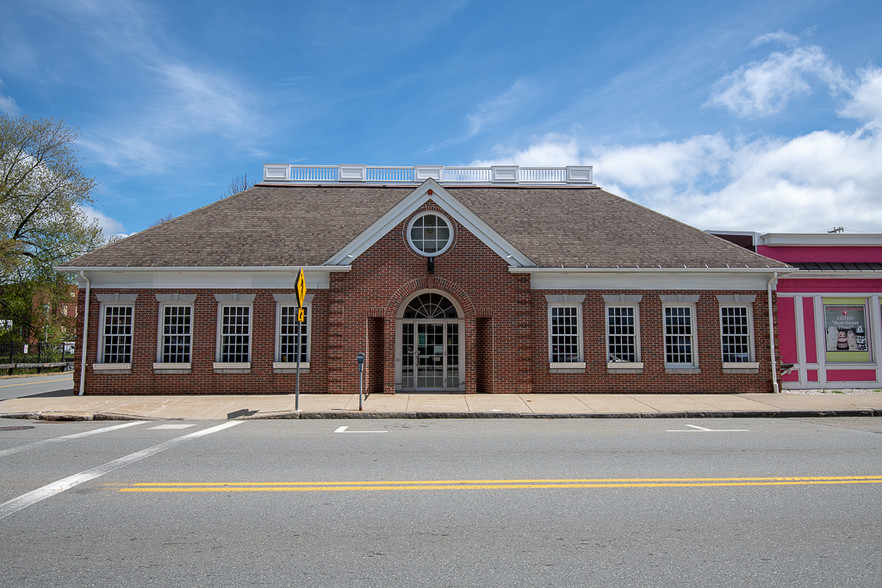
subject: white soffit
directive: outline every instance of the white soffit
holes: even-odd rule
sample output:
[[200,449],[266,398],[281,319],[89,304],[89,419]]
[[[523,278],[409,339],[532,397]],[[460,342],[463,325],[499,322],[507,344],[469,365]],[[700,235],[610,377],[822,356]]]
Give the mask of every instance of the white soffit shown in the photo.
[[768,270],[750,272],[722,270],[716,271],[667,271],[663,270],[649,271],[595,271],[584,270],[567,272],[566,270],[533,272],[512,268],[513,273],[531,273],[531,289],[536,290],[705,290],[766,290],[768,283],[774,276],[774,271]]
[[534,263],[482,220],[472,211],[432,178],[428,178],[417,188],[371,225],[357,237],[326,261],[325,265],[333,266],[348,265],[428,201],[433,200],[447,216],[455,220],[511,266],[524,267],[535,267]]
[[[90,282],[92,288],[125,288],[168,289],[196,288],[203,289],[293,289],[297,278],[298,267],[284,268],[114,268],[76,268],[77,273],[82,269]],[[342,268],[304,268],[307,289],[329,289],[331,272],[340,272]],[[85,287],[86,282],[80,278],[79,287]],[[69,271],[74,268],[55,268],[64,271]]]

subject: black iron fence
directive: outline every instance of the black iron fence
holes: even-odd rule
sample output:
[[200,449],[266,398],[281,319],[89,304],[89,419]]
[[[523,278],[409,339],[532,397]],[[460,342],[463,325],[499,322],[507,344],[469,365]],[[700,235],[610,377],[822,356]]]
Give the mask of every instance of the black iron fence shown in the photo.
[[75,344],[71,342],[59,343],[24,343],[13,341],[0,342],[0,370],[5,370],[7,374],[49,371],[65,370],[72,369],[74,358]]

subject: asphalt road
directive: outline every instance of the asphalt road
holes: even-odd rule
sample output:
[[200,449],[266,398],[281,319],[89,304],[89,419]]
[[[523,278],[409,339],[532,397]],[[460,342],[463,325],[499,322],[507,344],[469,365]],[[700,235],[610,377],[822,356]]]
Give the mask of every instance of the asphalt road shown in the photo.
[[71,395],[73,390],[72,373],[59,373],[55,372],[28,376],[0,377],[0,400],[4,400],[29,396],[46,395],[50,396]]
[[708,585],[877,586],[882,570],[882,419],[550,420],[289,421],[171,422],[36,422],[0,419],[0,584],[7,586],[101,586],[288,585],[325,586],[688,586]]

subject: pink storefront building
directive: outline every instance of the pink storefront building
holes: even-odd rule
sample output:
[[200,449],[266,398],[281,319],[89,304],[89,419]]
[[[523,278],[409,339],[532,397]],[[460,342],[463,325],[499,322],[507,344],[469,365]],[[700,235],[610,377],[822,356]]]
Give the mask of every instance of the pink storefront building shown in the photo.
[[838,389],[882,387],[882,315],[880,311],[880,295],[882,291],[882,234],[793,234],[771,233],[755,236],[755,251],[799,270],[782,276],[777,283],[777,316],[779,351],[782,368],[781,382],[784,389]]

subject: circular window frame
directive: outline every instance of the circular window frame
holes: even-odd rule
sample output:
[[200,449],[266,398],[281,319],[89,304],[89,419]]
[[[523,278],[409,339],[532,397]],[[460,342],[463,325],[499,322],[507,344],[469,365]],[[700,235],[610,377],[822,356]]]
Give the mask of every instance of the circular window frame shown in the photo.
[[[435,211],[426,211],[415,216],[408,224],[406,232],[406,236],[409,246],[420,255],[426,257],[434,257],[442,254],[450,248],[454,240],[454,230],[452,222],[446,216]],[[444,221],[448,227],[449,235],[447,242],[442,248],[434,252],[426,252],[416,246],[411,236],[412,230],[417,221],[428,216],[434,216]]]

